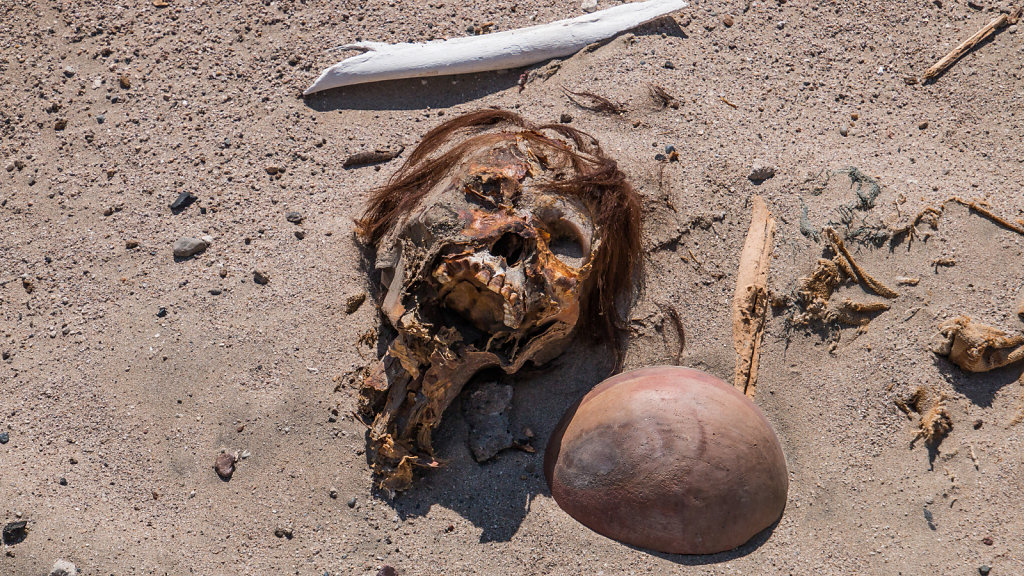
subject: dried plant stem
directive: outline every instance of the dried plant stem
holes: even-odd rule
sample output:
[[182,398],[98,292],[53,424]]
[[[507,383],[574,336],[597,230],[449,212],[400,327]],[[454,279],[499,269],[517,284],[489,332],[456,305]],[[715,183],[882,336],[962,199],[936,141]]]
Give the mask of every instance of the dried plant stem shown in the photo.
[[830,228],[825,228],[824,232],[826,236],[836,249],[843,257],[849,265],[854,277],[866,288],[878,295],[887,298],[897,298],[899,294],[872,277],[859,266],[855,261],[842,240],[836,232]]

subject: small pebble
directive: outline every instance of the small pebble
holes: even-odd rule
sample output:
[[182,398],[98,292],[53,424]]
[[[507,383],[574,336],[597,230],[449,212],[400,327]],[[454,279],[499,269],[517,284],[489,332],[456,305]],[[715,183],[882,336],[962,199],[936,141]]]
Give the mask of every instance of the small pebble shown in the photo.
[[131,86],[131,82],[129,77],[125,75],[121,75],[119,79],[119,83],[122,89],[129,89]]
[[65,119],[57,119],[54,123],[54,128],[56,131],[60,131],[65,129],[67,125],[67,120]]
[[331,499],[337,499],[338,495],[338,493],[336,489],[332,487],[329,491],[329,495]]
[[178,196],[169,206],[169,207],[174,214],[178,214],[197,200],[196,196],[189,192],[181,192]]
[[284,171],[281,167],[274,165],[270,165],[265,168],[266,173],[272,176]]
[[732,16],[728,14],[727,14],[722,17],[722,22],[726,27],[730,27],[734,25],[734,20]]
[[774,167],[770,165],[758,163],[754,165],[748,177],[749,180],[755,183],[760,183],[775,176],[776,171]]
[[986,545],[987,546],[992,546],[994,542],[994,540],[990,537],[986,537],[982,539],[982,543]]
[[561,113],[560,117],[559,119],[560,123],[567,124],[572,122],[573,118],[570,114],[566,113]]
[[287,212],[285,216],[287,221],[294,224],[301,224],[303,220],[303,214],[297,211],[291,211]]
[[9,546],[24,541],[28,534],[27,527],[28,522],[24,520],[13,522],[4,525],[2,531],[2,543]]
[[0,432],[0,444],[7,444],[9,441],[9,433],[5,431],[4,432]]
[[160,318],[166,317],[168,312],[167,311],[166,307],[159,307],[158,311],[155,315]]
[[983,565],[978,568],[979,574],[981,574],[981,576],[986,576],[990,573],[991,569],[991,567],[987,565]]
[[929,124],[927,121],[923,121],[918,124],[918,128],[921,130],[924,130],[928,128]]
[[662,66],[666,69],[675,69],[675,65],[672,61],[668,60]]
[[71,562],[64,560],[57,560],[54,564],[49,573],[48,576],[77,576],[78,572],[76,566]]
[[225,482],[230,480],[235,470],[235,464],[236,460],[234,455],[222,452],[215,459],[214,468],[219,477]]
[[67,486],[68,484],[68,482],[66,478],[64,477],[60,477],[58,483],[62,486]]
[[581,3],[581,9],[585,12],[589,13],[595,11],[597,8],[598,4],[597,0],[583,0]]
[[97,123],[102,124],[104,123],[106,118],[104,114],[100,114],[94,117],[96,118]]
[[284,538],[289,540],[293,538],[294,534],[292,529],[287,527],[280,527],[274,530],[274,535],[279,538]]
[[346,301],[346,314],[351,314],[357,311],[366,300],[366,293],[362,293],[349,297]]
[[1007,30],[1009,34],[1016,34],[1016,33],[1018,29],[1017,25],[1010,25]]
[[355,497],[351,497],[347,502],[347,506],[350,508],[354,508],[357,502],[357,498]]
[[222,290],[219,288],[214,288],[209,290],[210,294],[215,296],[220,295],[222,294]]
[[388,565],[384,565],[378,572],[376,576],[397,576],[397,571],[392,567]]
[[125,245],[126,249],[130,249],[129,250],[137,248],[139,246],[139,242],[135,240],[126,240]]
[[263,285],[268,284],[270,280],[270,276],[264,272],[256,269],[253,273],[253,280],[256,284]]
[[64,75],[69,78],[74,77],[77,72],[77,71],[73,66],[67,65],[69,66],[64,67],[63,72]]
[[173,254],[176,259],[186,259],[201,253],[205,251],[209,245],[205,240],[194,238],[181,238],[173,244]]
[[849,131],[848,127],[842,125],[839,129],[839,133],[844,137],[848,136]]
[[295,237],[300,240],[304,239],[306,235],[305,231],[301,230],[296,230],[294,233]]

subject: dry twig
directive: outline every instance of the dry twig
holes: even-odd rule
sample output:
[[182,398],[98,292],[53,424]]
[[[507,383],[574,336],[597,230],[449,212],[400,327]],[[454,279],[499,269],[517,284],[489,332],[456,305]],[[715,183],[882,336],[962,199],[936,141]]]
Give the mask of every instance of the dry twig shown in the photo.
[[832,228],[825,228],[824,233],[828,239],[847,262],[852,273],[850,276],[856,278],[865,288],[878,295],[887,298],[897,298],[899,294],[872,277],[863,270],[855,261],[838,234]]
[[1024,11],[1024,6],[1008,14],[1002,14],[988,23],[971,37],[962,43],[932,66],[924,73],[923,80],[933,80],[939,76],[969,51],[989,37],[994,33],[1005,26],[1016,23]]
[[[579,108],[600,113],[615,114],[621,114],[626,110],[621,106],[604,97],[585,91],[576,92],[563,88],[563,91],[571,102]],[[586,103],[581,99],[589,99],[590,103]]]

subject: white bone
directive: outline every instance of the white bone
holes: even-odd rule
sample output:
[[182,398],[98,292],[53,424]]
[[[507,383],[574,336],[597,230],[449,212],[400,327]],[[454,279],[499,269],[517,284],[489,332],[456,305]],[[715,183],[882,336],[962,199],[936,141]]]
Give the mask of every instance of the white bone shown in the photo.
[[568,56],[591,44],[608,38],[688,5],[685,0],[649,0],[644,2],[626,4],[573,18],[535,26],[489,34],[422,43],[389,44],[376,42],[363,42],[341,46],[345,50],[359,50],[361,54],[348,58],[324,70],[318,79],[305,91],[304,95],[332,88],[356,84],[399,79],[471,73],[521,67],[550,59]]

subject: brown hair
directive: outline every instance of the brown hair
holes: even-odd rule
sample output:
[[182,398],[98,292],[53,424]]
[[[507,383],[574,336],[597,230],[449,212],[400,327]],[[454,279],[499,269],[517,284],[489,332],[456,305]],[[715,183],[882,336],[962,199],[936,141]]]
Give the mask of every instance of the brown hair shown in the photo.
[[[591,135],[561,124],[534,125],[515,113],[493,109],[475,111],[453,119],[429,131],[406,161],[384,186],[372,192],[368,207],[357,224],[360,236],[376,249],[381,238],[394,227],[402,216],[411,212],[428,192],[468,153],[493,140],[494,130],[510,127],[514,132],[507,132],[538,146],[566,155],[571,161],[574,174],[565,179],[548,184],[554,191],[582,200],[592,211],[600,244],[594,259],[588,287],[584,287],[581,315],[582,332],[615,343],[622,327],[618,304],[626,302],[635,283],[639,280],[640,252],[640,204],[638,196],[614,161],[603,153],[597,141]],[[453,140],[460,135],[468,135],[466,139],[453,145]]]

